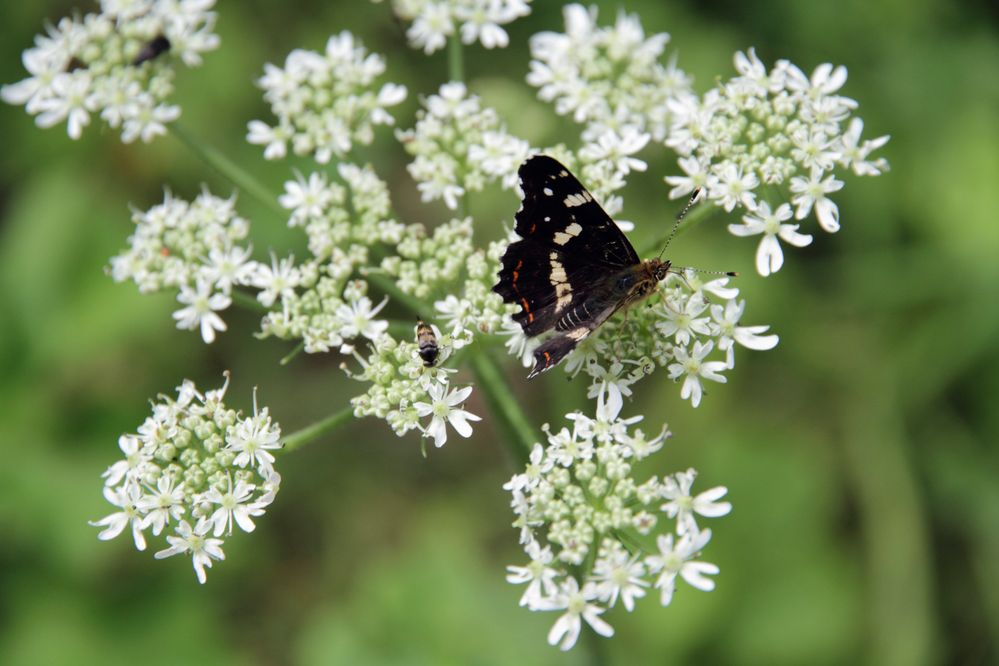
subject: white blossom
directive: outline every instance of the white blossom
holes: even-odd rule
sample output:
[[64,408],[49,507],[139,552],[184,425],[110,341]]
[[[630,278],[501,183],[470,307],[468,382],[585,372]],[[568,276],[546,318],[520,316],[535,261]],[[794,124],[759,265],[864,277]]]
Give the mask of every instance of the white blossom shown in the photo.
[[414,403],[413,407],[419,416],[432,416],[431,422],[426,427],[424,431],[426,436],[433,438],[435,446],[439,448],[445,444],[447,439],[446,423],[450,425],[461,437],[468,438],[472,433],[472,427],[468,421],[480,421],[481,417],[475,415],[459,407],[468,398],[472,391],[472,386],[453,390],[449,392],[447,384],[434,384],[427,390],[431,403],[420,401]]
[[756,268],[760,275],[767,276],[778,271],[783,264],[783,255],[778,238],[791,245],[801,248],[811,243],[812,235],[798,233],[799,225],[783,223],[792,217],[792,210],[789,204],[783,203],[772,213],[768,202],[762,201],[754,212],[743,216],[741,225],[730,224],[728,228],[731,233],[738,236],[762,235],[756,255]]

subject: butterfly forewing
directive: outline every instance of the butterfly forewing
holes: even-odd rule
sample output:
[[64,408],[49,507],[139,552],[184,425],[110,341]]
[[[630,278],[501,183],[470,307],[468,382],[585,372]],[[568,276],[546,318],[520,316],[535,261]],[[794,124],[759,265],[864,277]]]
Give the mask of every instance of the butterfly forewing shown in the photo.
[[524,195],[522,207],[516,215],[515,231],[523,238],[545,245],[557,251],[583,256],[591,262],[600,262],[612,267],[622,267],[640,262],[637,254],[623,233],[586,188],[558,160],[542,155],[537,155],[525,161],[518,171]]

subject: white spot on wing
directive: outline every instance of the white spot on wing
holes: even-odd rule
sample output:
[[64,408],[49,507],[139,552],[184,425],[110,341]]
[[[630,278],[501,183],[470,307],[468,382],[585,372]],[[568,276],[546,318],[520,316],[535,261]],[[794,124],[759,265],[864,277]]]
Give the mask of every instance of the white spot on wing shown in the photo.
[[580,327],[567,332],[566,336],[578,342],[587,337],[591,333],[590,329],[584,326],[585,327]]
[[552,196],[554,191],[550,188],[546,187],[544,188],[543,189],[543,193],[547,196]]
[[578,223],[574,222],[566,227],[564,231],[555,233],[553,240],[557,244],[564,245],[573,238],[578,236],[582,231],[582,227]]
[[583,205],[592,200],[592,196],[586,191],[580,191],[582,192],[567,195],[563,201],[564,205],[568,207],[574,207]]
[[558,254],[554,252],[550,254],[550,264],[551,268],[550,277],[550,283],[555,289],[555,293],[557,300],[555,306],[556,313],[561,312],[572,300],[572,287],[568,282],[564,267],[558,259]]

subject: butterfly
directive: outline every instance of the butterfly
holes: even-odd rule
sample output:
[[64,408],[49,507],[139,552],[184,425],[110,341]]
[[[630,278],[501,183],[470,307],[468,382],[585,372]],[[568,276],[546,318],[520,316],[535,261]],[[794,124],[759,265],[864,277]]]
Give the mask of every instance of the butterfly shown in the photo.
[[555,335],[541,344],[534,352],[535,365],[528,378],[532,378],[556,365],[579,344],[615,313],[651,295],[670,271],[671,261],[654,258],[642,261],[624,234],[586,188],[559,161],[544,155],[535,155],[524,162],[518,171],[524,195],[522,205],[515,217],[515,230],[521,238],[509,245],[503,257],[497,283],[493,288],[506,302],[520,305],[522,310],[512,316],[529,338],[554,329]]

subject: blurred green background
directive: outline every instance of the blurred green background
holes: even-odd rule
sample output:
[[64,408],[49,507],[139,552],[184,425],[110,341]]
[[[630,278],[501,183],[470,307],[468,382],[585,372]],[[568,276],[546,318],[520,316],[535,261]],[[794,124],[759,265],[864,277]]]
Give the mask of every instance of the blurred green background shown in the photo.
[[[775,352],[742,354],[728,381],[693,411],[663,375],[644,382],[626,411],[668,421],[676,437],[656,459],[660,474],[695,465],[700,489],[727,484],[735,511],[718,522],[706,559],[722,567],[717,590],[708,595],[683,587],[668,610],[647,599],[636,613],[609,612],[618,636],[602,643],[609,664],[996,663],[999,610],[999,50],[996,5],[985,2],[765,2],[598,2],[604,24],[622,7],[641,14],[647,33],[666,31],[699,92],[732,73],[731,54],[754,44],[766,63],[785,56],[807,71],[825,61],[850,68],[844,93],[860,101],[868,138],[889,133],[890,174],[848,182],[837,196],[844,229],[788,256],[782,272],[764,280],[751,269],[755,242],[730,237],[720,217],[675,242],[671,257],[684,264],[740,270],[748,323],[770,322],[782,340]],[[504,566],[522,561],[502,484],[514,470],[489,422],[423,459],[415,436],[400,441],[379,421],[361,421],[278,461],[285,485],[255,534],[233,537],[205,586],[198,586],[187,558],[159,562],[133,549],[127,537],[103,544],[87,521],[108,514],[99,474],[118,457],[117,436],[140,425],[150,398],[189,377],[205,388],[220,384],[223,369],[233,369],[230,404],[250,409],[252,386],[288,432],[342,407],[356,387],[342,378],[337,357],[300,357],[287,368],[276,365],[289,345],[253,339],[254,316],[232,311],[228,331],[213,347],[172,326],[170,295],[140,297],[132,285],[114,285],[102,269],[130,234],[129,205],[146,208],[161,201],[164,186],[190,199],[205,182],[218,195],[233,189],[170,136],[147,145],[121,145],[115,133],[92,127],[75,143],[60,129],[40,131],[20,107],[0,107],[0,423],[0,664],[584,664],[585,650],[564,655],[544,643],[555,616],[518,609],[519,589],[504,583]],[[399,124],[410,127],[417,95],[436,91],[447,70],[443,52],[427,57],[401,48],[401,32],[383,4],[261,1],[222,4],[218,29],[224,46],[177,80],[184,125],[279,191],[290,167],[263,161],[260,148],[244,143],[247,120],[271,119],[252,80],[294,47],[320,49],[328,35],[347,28],[389,59],[389,78],[411,88]],[[510,129],[538,145],[572,137],[524,83],[530,33],[562,27],[559,3],[540,2],[530,17],[510,27],[512,47],[499,53],[467,49],[470,87],[509,119]],[[21,80],[20,52],[47,21],[95,5],[48,1],[6,4],[0,32],[0,83]],[[628,216],[649,234],[675,209],[661,180],[676,164],[660,155],[625,190]],[[367,154],[389,180],[402,215],[431,223],[446,213],[420,204],[397,145],[385,134]],[[581,404],[583,388],[552,376],[524,385],[519,367],[510,376],[539,424]],[[245,195],[238,209],[253,220],[256,252],[300,248],[302,240]],[[471,201],[484,237],[495,238],[518,205],[510,193],[489,190]]]

